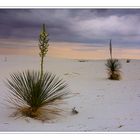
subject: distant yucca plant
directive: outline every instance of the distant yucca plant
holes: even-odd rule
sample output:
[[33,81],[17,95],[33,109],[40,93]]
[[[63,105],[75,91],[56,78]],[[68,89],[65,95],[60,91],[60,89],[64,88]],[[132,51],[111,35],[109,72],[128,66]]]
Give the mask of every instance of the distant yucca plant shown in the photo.
[[[47,72],[43,73],[43,77],[40,71],[35,72],[35,71],[27,71],[20,73],[21,72],[15,73],[10,75],[11,80],[7,80],[7,85],[11,93],[11,95],[9,97],[8,102],[15,106],[17,109],[16,115],[26,116],[29,117],[43,120],[44,119],[48,119],[49,112],[50,113],[55,114],[59,114],[59,110],[56,105],[57,101],[59,101],[64,98],[68,93],[69,95],[69,89],[68,91],[67,85],[64,81],[55,75],[51,73]],[[43,112],[46,110],[47,110],[47,112]]]
[[109,77],[108,78],[112,80],[120,80],[121,78],[120,71],[121,65],[118,59],[108,59],[106,64],[105,64],[107,67],[107,69]]
[[121,78],[121,73],[120,75],[121,70],[120,72],[121,65],[120,61],[118,59],[114,59],[112,56],[112,43],[110,39],[109,49],[110,53],[110,59],[108,59],[106,64],[105,64],[107,67],[108,75],[109,77],[108,78],[112,80],[120,80]]

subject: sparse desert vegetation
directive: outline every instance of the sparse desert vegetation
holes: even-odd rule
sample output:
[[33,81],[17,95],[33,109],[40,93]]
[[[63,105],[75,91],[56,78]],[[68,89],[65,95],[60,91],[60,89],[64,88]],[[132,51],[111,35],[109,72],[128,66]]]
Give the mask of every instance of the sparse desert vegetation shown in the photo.
[[126,63],[130,63],[130,61],[132,60],[128,59],[127,58]]
[[[140,111],[139,106],[140,102],[139,101],[140,97],[139,92],[140,88],[139,84],[139,80],[140,70],[139,72],[140,65],[140,61],[134,61],[127,66],[126,61],[122,60],[121,62],[123,66],[121,70],[125,75],[122,80],[115,82],[111,80],[106,80],[106,72],[104,68],[104,64],[106,60],[101,60],[89,61],[85,63],[79,63],[78,61],[48,57],[47,58],[47,63],[44,67],[44,75],[45,73],[45,69],[47,69],[53,73],[56,73],[56,79],[60,75],[64,76],[66,83],[68,82],[73,94],[69,94],[63,96],[59,99],[43,106],[36,112],[39,117],[42,121],[35,120],[30,117],[26,117],[29,115],[33,115],[35,117],[29,110],[29,105],[23,100],[21,101],[26,106],[22,106],[19,110],[18,106],[14,106],[14,104],[10,104],[10,107],[14,107],[12,109],[0,103],[0,110],[1,114],[0,121],[1,124],[0,131],[41,131],[50,132],[48,131],[58,132],[63,131],[61,132],[76,131],[84,132],[86,131],[91,132],[104,131],[102,132],[115,131],[139,131],[139,119]],[[0,72],[2,79],[8,78],[11,82],[11,78],[9,77],[9,73],[13,74],[17,74],[17,69],[20,74],[24,72],[24,68],[27,67],[33,78],[33,74],[30,68],[38,68],[40,62],[36,56],[8,56],[8,62],[1,61],[0,64],[4,67],[1,67]],[[10,101],[12,103],[13,98],[20,102],[7,88],[0,78],[0,83],[1,95],[0,102],[5,104],[4,96],[8,101],[8,97],[11,96]],[[79,75],[72,74],[72,72],[78,72],[81,74]],[[56,114],[51,114],[50,109],[54,109],[52,113],[55,111]],[[64,75],[65,72],[71,73],[71,75]],[[9,69],[9,65],[13,65],[15,66]],[[17,91],[22,92],[24,88]],[[52,86],[54,86],[54,82],[52,82]],[[32,91],[32,99],[34,95]],[[73,96],[69,99],[69,95]],[[3,61],[3,56],[0,57]],[[9,117],[10,114],[14,117]],[[35,75],[35,79],[41,79],[37,78]],[[46,77],[44,80],[47,82]],[[15,119],[19,117],[23,118]],[[34,72],[37,73],[36,69]],[[15,64],[16,62],[17,66],[14,65]],[[12,84],[14,84],[12,79]],[[78,111],[80,113],[75,113]],[[23,83],[23,80],[20,82]],[[28,93],[26,96],[28,97]],[[21,111],[23,114],[22,116]],[[66,100],[65,99],[68,96]]]
[[88,62],[88,60],[81,59],[79,60],[77,61],[79,62]]

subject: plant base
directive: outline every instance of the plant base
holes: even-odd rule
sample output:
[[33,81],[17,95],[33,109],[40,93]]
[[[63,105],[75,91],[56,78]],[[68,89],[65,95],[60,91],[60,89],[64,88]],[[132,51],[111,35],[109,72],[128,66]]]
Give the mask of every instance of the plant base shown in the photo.
[[115,74],[110,74],[109,79],[112,80],[120,80],[121,79],[121,75],[118,73],[113,73]]
[[57,119],[55,118],[61,115],[60,113],[64,110],[61,110],[57,108],[50,108],[52,109],[48,108],[40,108],[36,110],[33,109],[29,107],[21,107],[17,109],[16,110],[11,116],[12,117],[18,118],[23,117],[27,117],[42,121],[43,122],[54,119]]

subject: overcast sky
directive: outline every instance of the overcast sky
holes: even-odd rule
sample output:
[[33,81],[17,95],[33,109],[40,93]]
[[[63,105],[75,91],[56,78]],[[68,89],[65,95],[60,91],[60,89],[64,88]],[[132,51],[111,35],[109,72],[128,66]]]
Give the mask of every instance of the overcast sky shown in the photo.
[[140,48],[140,9],[15,9],[0,9],[0,38],[13,38],[18,39],[16,38],[29,39],[37,40],[41,29],[41,25],[45,22],[49,36],[50,41],[55,42],[68,42],[87,43],[99,45],[106,45],[109,43],[109,39],[112,39],[113,44],[117,46],[124,47],[131,47]]

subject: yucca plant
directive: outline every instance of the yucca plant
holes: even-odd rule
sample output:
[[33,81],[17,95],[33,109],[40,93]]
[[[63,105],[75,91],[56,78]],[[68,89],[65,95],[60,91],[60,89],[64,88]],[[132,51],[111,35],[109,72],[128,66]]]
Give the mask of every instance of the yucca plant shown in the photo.
[[7,80],[7,85],[9,89],[11,94],[8,99],[8,102],[13,105],[17,108],[16,115],[26,116],[29,117],[44,120],[44,119],[48,119],[50,114],[59,114],[60,109],[56,106],[58,102],[65,98],[70,92],[68,88],[68,85],[61,79],[52,73],[46,72],[43,75],[41,79],[41,73],[39,70],[38,72],[32,71],[24,71],[26,72],[21,72],[15,73],[10,75],[11,80]]
[[[23,116],[27,116],[33,118],[44,120],[45,119],[49,119],[50,115],[51,114],[60,114],[61,108],[60,110],[57,103],[66,97],[70,92],[68,89],[67,84],[61,79],[54,74],[48,72],[44,72],[43,67],[44,61],[44,57],[45,57],[48,50],[48,34],[46,33],[45,24],[43,24],[42,31],[40,34],[39,39],[39,46],[40,52],[39,54],[41,58],[41,64],[40,71],[29,71],[29,70],[22,72],[14,73],[10,75],[10,79],[7,79],[7,85],[9,89],[11,94],[8,98],[8,102],[13,105],[17,110],[14,116],[19,116],[17,115]],[[51,118],[52,120],[52,115],[51,116],[50,120]]]
[[114,59],[112,56],[112,43],[110,39],[109,51],[110,49],[110,59],[108,59],[106,64],[105,64],[107,68],[108,74],[108,78],[112,80],[120,80],[121,79],[121,75],[120,72],[121,74],[120,68],[121,70],[121,64],[119,60],[118,59]]
[[118,59],[108,59],[106,64],[109,77],[108,78],[112,80],[120,80],[121,78],[120,72],[121,64]]

